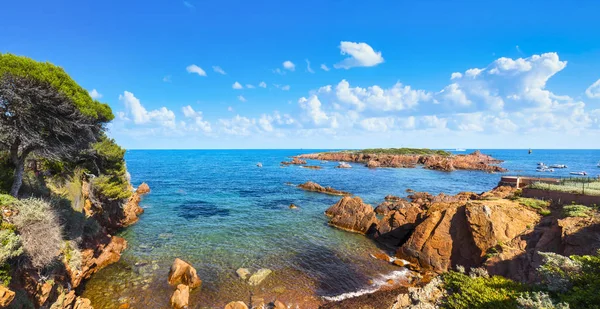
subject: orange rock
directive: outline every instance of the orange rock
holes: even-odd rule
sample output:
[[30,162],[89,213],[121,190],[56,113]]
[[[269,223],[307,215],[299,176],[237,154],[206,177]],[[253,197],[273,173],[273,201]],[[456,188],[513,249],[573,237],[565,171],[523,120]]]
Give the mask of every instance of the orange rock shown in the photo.
[[150,188],[147,183],[143,182],[136,190],[136,193],[142,195],[150,192]]
[[329,224],[336,227],[353,232],[364,234],[369,234],[376,226],[378,221],[372,206],[364,203],[360,197],[343,197],[340,201],[326,210],[325,214],[330,217]]
[[124,303],[122,304],[117,308],[120,309],[128,309],[130,308],[130,304],[128,303]]
[[309,191],[328,194],[333,195],[341,195],[339,196],[347,195],[351,195],[351,193],[346,192],[337,190],[330,187],[324,187],[320,185],[317,183],[310,181],[306,182],[306,183],[298,185],[299,188]]
[[396,282],[392,279],[388,279],[387,281],[386,279],[386,283],[389,285],[392,285]]
[[288,307],[284,304],[281,302],[277,300],[276,300],[273,305],[273,309],[288,309]]
[[391,261],[391,257],[386,254],[382,252],[377,252],[373,254],[370,255],[376,259],[384,261],[389,262]]
[[189,293],[190,287],[186,285],[182,284],[179,284],[176,291],[175,291],[171,297],[170,302],[172,308],[177,309],[187,309],[189,305]]
[[192,288],[196,288],[200,286],[202,282],[198,276],[196,270],[189,263],[178,258],[176,258],[173,263],[170,269],[168,279],[169,284],[174,285],[180,282]]
[[15,292],[14,292],[2,285],[0,285],[0,308],[4,308],[8,306],[13,300],[15,297]]
[[236,302],[231,302],[227,304],[224,308],[225,309],[248,309],[248,307],[244,302],[238,301],[234,301]]

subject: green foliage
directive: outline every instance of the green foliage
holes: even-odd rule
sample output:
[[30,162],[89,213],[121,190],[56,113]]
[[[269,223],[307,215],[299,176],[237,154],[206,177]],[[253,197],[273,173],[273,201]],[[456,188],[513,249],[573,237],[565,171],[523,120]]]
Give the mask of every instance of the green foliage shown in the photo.
[[588,217],[593,209],[589,207],[582,205],[569,205],[563,207],[563,213],[565,217]]
[[128,175],[124,159],[125,150],[115,143],[115,141],[104,136],[100,141],[93,146],[96,153],[96,159],[95,163],[101,176],[95,178],[92,183],[97,191],[103,196],[111,200],[124,199],[130,197],[132,193],[129,189],[129,182]]
[[101,122],[107,122],[112,120],[114,116],[109,106],[92,99],[87,91],[77,84],[63,69],[48,62],[39,62],[27,57],[10,54],[0,54],[0,76],[7,74],[20,77],[25,77],[35,79],[49,84],[55,89],[70,98],[82,114],[98,119]]
[[8,194],[0,194],[0,206],[4,206],[11,205],[18,200],[12,196]]
[[72,270],[80,270],[82,263],[82,258],[81,253],[76,243],[72,241],[65,241],[62,250],[64,261],[70,268]]
[[517,300],[520,309],[568,309],[571,307],[565,303],[560,303],[556,304],[547,293],[543,292],[534,292],[530,293],[526,292],[519,296]]
[[9,153],[6,151],[0,151],[0,192],[9,192],[13,181],[14,173],[14,166],[9,157]]
[[10,259],[18,256],[23,253],[23,249],[21,245],[21,241],[18,235],[15,234],[14,231],[7,229],[2,229],[0,232],[0,265],[6,263]]
[[583,183],[566,181],[561,184],[551,184],[538,182],[533,184],[529,185],[530,188],[551,191],[555,191],[576,194],[583,194],[587,195],[600,196],[600,182]]
[[517,308],[518,304],[516,300],[520,293],[526,290],[524,286],[511,280],[498,276],[471,276],[458,272],[451,271],[442,275],[442,279],[445,287],[449,294],[444,302],[443,307],[457,309],[466,309],[470,308],[479,309],[489,308],[490,309]]
[[9,264],[7,263],[3,263],[5,264],[0,265],[0,284],[7,286],[9,285],[12,279],[11,274],[11,269]]
[[550,210],[547,209],[548,206],[549,208],[550,202],[532,198],[525,198],[521,197],[516,199],[520,204],[534,209],[538,211],[538,213],[545,216],[550,214]]
[[587,255],[566,257],[551,253],[540,253],[544,259],[544,264],[540,267],[539,272],[543,279],[543,288],[552,292],[562,301],[568,303],[571,308],[587,308],[596,309],[600,308],[600,273],[600,251],[594,256]]
[[450,156],[452,153],[442,150],[435,150],[423,148],[374,148],[372,149],[364,149],[356,152],[359,153],[372,154],[379,154],[400,155],[431,155]]

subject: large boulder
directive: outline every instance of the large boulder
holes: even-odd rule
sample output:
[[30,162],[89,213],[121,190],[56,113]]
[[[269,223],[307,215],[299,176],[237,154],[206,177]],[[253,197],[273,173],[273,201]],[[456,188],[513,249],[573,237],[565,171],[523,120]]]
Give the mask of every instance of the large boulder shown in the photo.
[[388,195],[387,197],[386,195],[384,202],[380,203],[375,209],[376,214],[382,214],[384,215],[388,213],[393,210],[397,210],[408,206],[411,203],[406,200],[402,198],[396,196]]
[[340,201],[326,210],[325,214],[330,217],[329,224],[338,228],[353,232],[364,234],[372,233],[378,222],[376,215],[372,206],[364,203],[360,197],[343,197]]
[[351,195],[351,193],[346,192],[337,190],[330,187],[324,187],[317,183],[310,181],[307,182],[299,185],[298,186],[298,187],[304,190],[309,191],[327,194],[332,195],[338,195],[342,196],[347,195]]
[[177,309],[187,309],[189,305],[189,299],[190,287],[188,286],[183,284],[179,284],[176,291],[172,294],[170,301],[172,308]]
[[12,301],[15,297],[15,292],[12,291],[6,287],[2,285],[0,285],[0,308],[4,308],[8,306]]
[[393,247],[398,247],[404,243],[418,224],[422,221],[423,213],[423,209],[418,204],[409,204],[405,207],[390,211],[380,220],[377,226],[377,231],[375,237],[377,241]]
[[169,284],[174,285],[181,283],[185,284],[191,288],[196,288],[200,286],[202,282],[198,276],[195,268],[190,265],[189,263],[178,258],[176,258],[173,263],[170,269],[168,279]]
[[136,193],[142,195],[150,192],[150,188],[147,183],[143,182],[136,190]]

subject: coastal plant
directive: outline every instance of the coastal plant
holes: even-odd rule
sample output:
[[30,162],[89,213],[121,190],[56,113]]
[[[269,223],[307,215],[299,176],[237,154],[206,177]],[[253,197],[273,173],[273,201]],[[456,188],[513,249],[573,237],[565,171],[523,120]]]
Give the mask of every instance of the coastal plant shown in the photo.
[[0,265],[0,283],[1,285],[8,286],[10,283],[12,279],[11,274],[11,269],[10,264],[6,263],[4,263]]
[[358,151],[359,153],[372,154],[377,154],[400,155],[430,155],[449,156],[452,154],[448,151],[440,150],[435,150],[424,148],[374,148],[372,149],[365,149]]
[[563,207],[563,213],[565,217],[588,217],[593,209],[589,207],[582,205],[569,205]]
[[112,200],[125,199],[131,196],[132,193],[130,189],[129,177],[124,159],[125,150],[115,143],[113,139],[103,136],[99,142],[94,144],[93,148],[95,153],[93,162],[94,166],[90,168],[95,171],[99,177],[95,177],[92,181],[94,188],[101,196]]
[[10,259],[18,256],[23,253],[23,249],[21,243],[20,237],[14,233],[14,231],[7,229],[0,229],[0,265],[4,264]]
[[538,213],[545,216],[550,214],[550,212],[547,208],[549,207],[550,203],[550,202],[532,198],[525,198],[521,197],[516,199],[516,201],[520,204],[533,209],[537,210]]
[[68,265],[71,270],[77,270],[77,271],[81,270],[82,258],[80,250],[78,245],[73,241],[65,241],[62,248],[63,260],[67,266]]
[[549,191],[565,192],[566,193],[581,194],[597,196],[600,196],[600,183],[589,186],[583,186],[580,184],[567,182],[563,184],[552,184],[537,182],[530,185],[529,184],[529,188],[538,189]]
[[500,276],[478,276],[485,273],[478,271],[473,272],[469,275],[458,272],[451,271],[441,275],[448,294],[442,306],[443,308],[462,309],[472,308],[483,309],[490,309],[517,308],[518,304],[516,300],[520,293],[525,291],[525,287],[521,284]]
[[49,203],[44,200],[33,198],[20,200],[14,204],[18,211],[18,215],[14,216],[13,221],[20,235],[24,251],[31,261],[32,265],[40,270],[50,264],[57,256],[60,251],[62,244],[62,230],[57,216]]
[[570,307],[568,304],[563,302],[556,304],[548,294],[544,292],[539,291],[537,292],[531,292],[533,293],[526,292],[518,296],[516,300],[518,304],[518,309],[569,309]]

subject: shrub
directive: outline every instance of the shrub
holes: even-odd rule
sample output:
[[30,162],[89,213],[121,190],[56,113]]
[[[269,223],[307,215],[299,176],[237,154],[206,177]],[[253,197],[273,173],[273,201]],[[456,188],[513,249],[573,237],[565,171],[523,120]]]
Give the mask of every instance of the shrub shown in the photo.
[[583,205],[569,205],[563,207],[563,213],[565,217],[588,217],[590,212],[594,209],[591,208]]
[[94,150],[96,154],[94,162],[95,166],[91,170],[96,169],[99,176],[94,179],[93,184],[97,192],[101,195],[111,200],[124,199],[130,197],[132,193],[129,187],[128,175],[124,159],[125,150],[115,143],[113,139],[103,136],[100,142],[94,144]]
[[4,206],[13,204],[13,203],[18,200],[12,196],[8,194],[0,194],[0,206]]
[[517,296],[525,289],[522,285],[511,280],[498,276],[478,276],[478,271],[474,272],[472,270],[471,276],[457,272],[451,271],[442,275],[443,282],[449,294],[444,303],[443,307],[448,308],[464,309],[471,308],[488,308],[492,309],[513,308],[517,308],[518,304],[516,300]]
[[520,295],[517,299],[517,303],[519,304],[519,308],[524,309],[569,309],[569,305],[565,303],[560,303],[555,305],[553,301],[547,293],[541,292],[537,292],[529,293],[527,292]]
[[521,197],[521,198],[516,199],[519,203],[520,204],[534,209],[538,211],[538,213],[545,216],[550,214],[550,212],[547,208],[550,204],[550,202],[532,198],[525,198]]
[[63,247],[62,251],[65,264],[68,265],[71,270],[77,270],[77,271],[81,270],[82,258],[81,253],[77,244],[73,241],[65,241]]
[[0,265],[0,284],[7,286],[9,285],[12,279],[11,275],[11,271],[10,266],[8,263],[3,263],[5,264]]
[[2,229],[0,232],[0,265],[5,263],[8,259],[19,256],[23,253],[23,249],[21,245],[21,241],[18,235],[15,234],[14,231],[7,229]]
[[15,205],[19,212],[13,219],[15,225],[19,231],[24,250],[31,260],[33,266],[37,268],[41,269],[50,264],[56,258],[60,251],[62,243],[62,230],[57,217],[54,211],[49,203],[40,199],[31,198],[18,201]]

